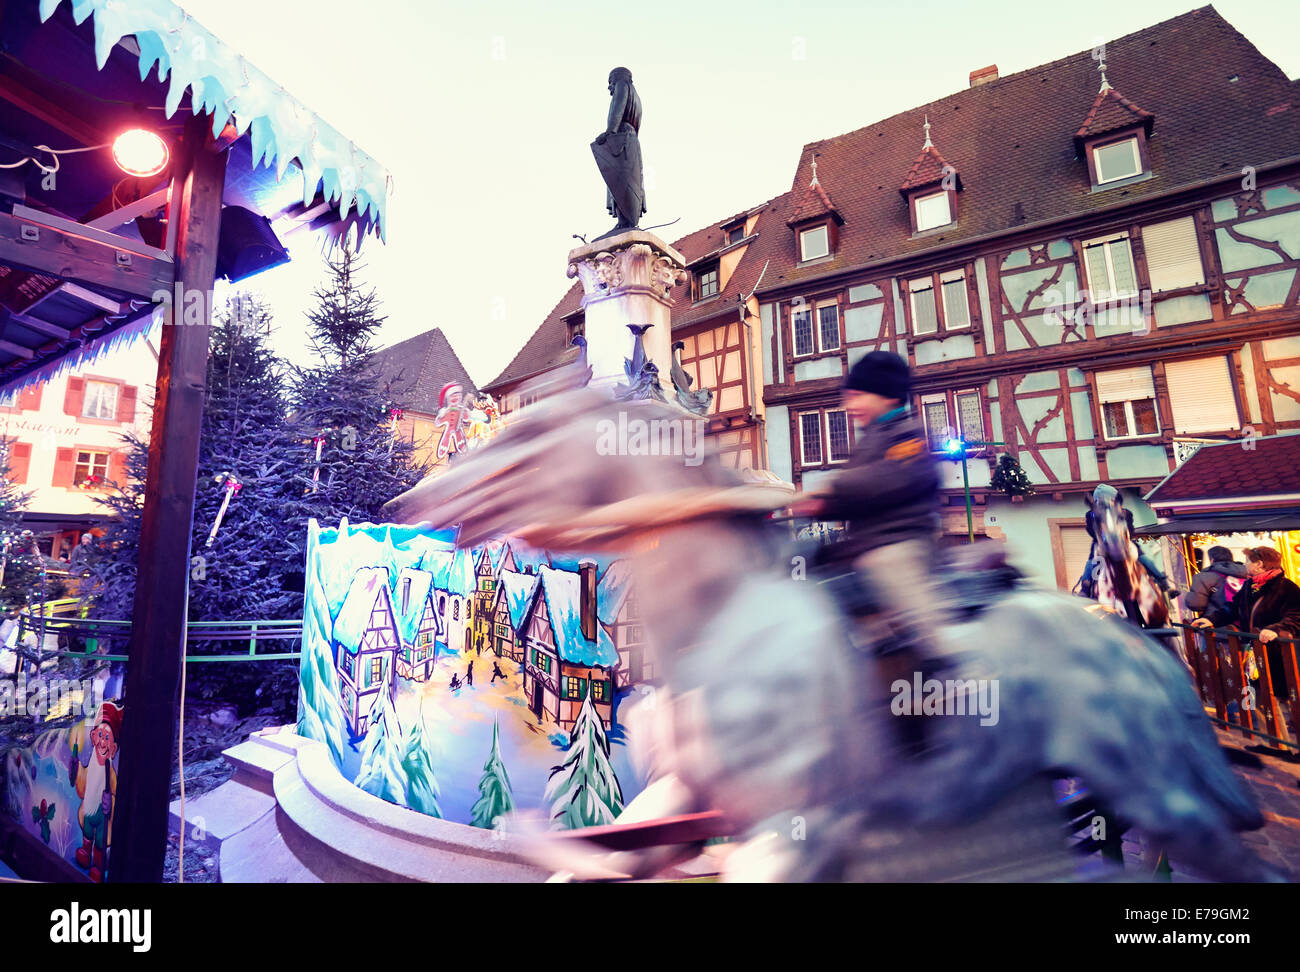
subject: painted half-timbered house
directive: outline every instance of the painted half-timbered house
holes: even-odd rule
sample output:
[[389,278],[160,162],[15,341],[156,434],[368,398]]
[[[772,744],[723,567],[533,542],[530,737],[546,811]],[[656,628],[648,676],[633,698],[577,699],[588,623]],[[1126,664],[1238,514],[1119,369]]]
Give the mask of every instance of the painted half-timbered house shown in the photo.
[[356,737],[365,734],[369,713],[382,691],[388,691],[395,702],[395,681],[393,674],[400,646],[400,637],[389,587],[387,569],[379,567],[363,567],[356,572],[333,625],[332,640],[340,683],[340,700],[350,730]]
[[615,670],[615,685],[619,689],[654,679],[656,672],[645,641],[637,599],[630,575],[630,568],[626,561],[615,561],[607,567],[598,584],[597,597],[598,622],[615,647],[618,655],[618,663]]
[[471,607],[474,648],[480,651],[493,645],[493,633],[498,597],[499,578],[502,570],[516,570],[508,541],[489,541],[480,549],[474,563],[475,583],[473,601]]
[[531,602],[538,580],[536,573],[525,573],[503,568],[500,574],[493,614],[492,639],[491,644],[496,655],[520,662],[524,661],[524,643],[518,633]]
[[424,557],[420,567],[433,575],[433,601],[442,632],[442,642],[450,651],[460,654],[472,649],[472,604],[476,581],[474,567],[476,550],[448,550],[432,551]]
[[404,567],[399,573],[394,597],[401,647],[397,657],[397,675],[422,682],[429,678],[436,660],[436,645],[445,635],[436,607],[433,574],[429,571]]
[[[788,195],[773,200],[748,259],[768,267],[757,292],[762,333],[768,448],[773,473],[810,490],[847,461],[854,436],[839,401],[844,374],[866,351],[888,348],[906,356],[915,370],[914,401],[943,474],[945,534],[964,541],[967,528],[961,464],[946,457],[947,439],[966,440],[975,534],[1006,539],[1016,560],[1042,582],[1071,586],[1087,554],[1082,497],[1101,481],[1120,487],[1140,526],[1154,516],[1140,497],[1200,443],[1300,429],[1300,122],[1294,83],[1209,6],[1107,43],[1103,66],[1087,51],[999,79],[995,67],[972,72],[970,88],[841,136],[805,145]],[[1035,496],[1011,497],[992,484],[993,464],[1003,454],[1014,457],[1034,484]]]
[[518,631],[524,652],[523,694],[530,709],[539,720],[550,718],[564,728],[573,726],[584,701],[590,694],[595,709],[607,728],[612,724],[613,677],[619,656],[604,629],[598,623],[596,604],[597,592],[596,565],[588,560],[576,571],[539,567],[535,590]]

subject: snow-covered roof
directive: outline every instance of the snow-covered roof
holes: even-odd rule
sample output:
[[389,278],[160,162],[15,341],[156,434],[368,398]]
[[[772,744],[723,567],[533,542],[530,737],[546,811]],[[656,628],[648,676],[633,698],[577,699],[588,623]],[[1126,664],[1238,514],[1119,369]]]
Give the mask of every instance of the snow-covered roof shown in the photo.
[[597,615],[600,621],[606,624],[614,624],[625,601],[631,586],[631,571],[626,561],[615,561],[606,570],[597,587]]
[[527,547],[520,544],[512,545],[512,556],[515,561],[517,570],[524,572],[526,567],[531,566],[535,572],[540,566],[550,566],[551,562],[546,552]]
[[424,554],[419,566],[424,570],[430,572],[433,577],[433,585],[435,589],[447,591],[448,577],[454,553],[450,550],[430,550]]
[[488,556],[491,568],[494,573],[501,569],[504,561],[508,558],[510,548],[508,543],[504,541],[496,541],[485,544],[485,549]]
[[[414,643],[418,634],[426,602],[433,584],[433,574],[429,571],[410,568],[405,568],[399,571],[396,592],[394,596],[398,629],[404,643],[409,645]],[[410,584],[409,592],[404,599],[403,588],[409,580]],[[405,610],[401,609],[405,602]]]
[[477,583],[475,568],[478,551],[464,548],[456,550],[451,560],[444,584],[439,588],[460,596],[471,596],[476,589]]
[[362,567],[356,571],[333,625],[332,640],[353,654],[357,651],[368,627],[376,600],[380,595],[389,599],[390,611],[392,606],[388,588],[388,570],[381,567]]
[[531,575],[506,569],[501,572],[500,579],[502,596],[505,596],[511,624],[516,630],[523,623],[524,617],[530,603],[538,581],[537,575]]
[[577,665],[613,667],[618,663],[617,651],[603,628],[598,623],[596,640],[586,639],[581,630],[580,604],[581,590],[579,573],[543,566],[538,569],[539,582],[547,607],[561,660]]

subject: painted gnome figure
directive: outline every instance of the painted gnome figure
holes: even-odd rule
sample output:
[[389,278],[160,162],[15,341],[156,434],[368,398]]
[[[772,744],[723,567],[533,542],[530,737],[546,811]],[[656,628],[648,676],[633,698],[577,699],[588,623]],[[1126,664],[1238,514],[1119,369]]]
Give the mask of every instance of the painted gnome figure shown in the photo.
[[111,841],[111,821],[117,782],[117,776],[113,763],[118,751],[123,709],[112,701],[103,701],[94,727],[89,732],[89,745],[83,753],[79,741],[73,741],[68,773],[82,802],[77,812],[77,819],[83,834],[83,845],[74,853],[77,865],[86,870],[92,882],[103,882],[106,865],[106,854]]

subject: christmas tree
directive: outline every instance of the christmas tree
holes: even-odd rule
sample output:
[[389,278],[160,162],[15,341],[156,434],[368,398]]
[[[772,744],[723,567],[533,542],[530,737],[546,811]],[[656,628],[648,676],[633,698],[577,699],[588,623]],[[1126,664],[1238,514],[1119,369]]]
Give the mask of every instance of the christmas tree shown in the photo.
[[491,751],[478,785],[480,796],[473,806],[471,824],[476,827],[494,829],[499,825],[500,819],[514,809],[512,789],[506,769],[502,760],[499,745],[499,722],[494,727]]
[[308,314],[311,341],[318,358],[314,367],[299,369],[293,375],[293,411],[300,437],[298,477],[312,515],[327,524],[346,517],[355,522],[382,521],[380,510],[384,504],[418,482],[424,473],[413,458],[412,445],[396,432],[396,407],[373,371],[373,336],[386,319],[379,314],[376,292],[360,283],[361,266],[353,250],[346,244],[327,260],[329,282],[314,293],[319,305]]
[[436,817],[442,816],[438,800],[440,793],[433,769],[426,729],[421,715],[417,714],[405,743],[402,764],[406,776],[405,797],[406,805],[415,810]]
[[990,486],[1010,496],[1021,496],[1032,495],[1035,491],[1027,475],[1019,463],[1016,457],[1009,454],[1003,454],[999,458],[991,478]]
[[545,790],[545,799],[551,801],[551,819],[555,829],[575,829],[583,827],[610,824],[623,808],[623,798],[617,778],[609,761],[609,742],[602,723],[589,694],[585,698],[571,736],[571,746],[564,762],[553,768]]
[[32,495],[13,482],[10,469],[8,441],[0,441],[0,605],[5,611],[27,607],[30,598],[40,600],[42,563],[34,548],[32,533],[22,527],[22,514]]

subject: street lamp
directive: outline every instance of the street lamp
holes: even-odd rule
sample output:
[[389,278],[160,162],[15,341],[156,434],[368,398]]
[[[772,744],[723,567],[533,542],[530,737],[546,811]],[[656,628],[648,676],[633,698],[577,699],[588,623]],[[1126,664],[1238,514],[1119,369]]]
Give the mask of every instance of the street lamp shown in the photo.
[[968,443],[963,437],[951,437],[944,442],[944,451],[948,456],[959,460],[961,464],[968,531],[968,542],[973,544],[974,540],[972,504],[969,483],[967,461],[969,452],[972,447],[978,450],[988,446],[1002,446],[1006,444],[1000,441]]

